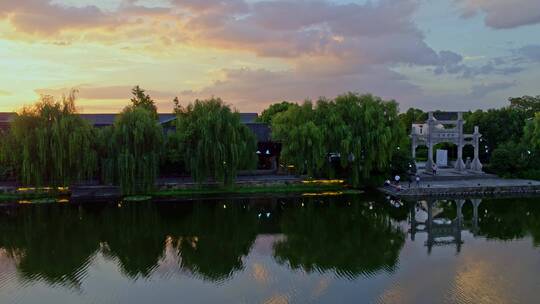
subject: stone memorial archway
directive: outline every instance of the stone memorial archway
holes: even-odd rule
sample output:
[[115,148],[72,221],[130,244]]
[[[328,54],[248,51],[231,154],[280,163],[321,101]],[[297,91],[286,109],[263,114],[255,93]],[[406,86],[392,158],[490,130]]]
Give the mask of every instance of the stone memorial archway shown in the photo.
[[[413,124],[411,131],[412,155],[413,159],[416,159],[416,148],[424,144],[428,149],[428,158],[426,164],[427,169],[431,168],[434,162],[433,157],[433,149],[436,144],[441,143],[454,143],[457,147],[457,159],[454,168],[458,171],[464,171],[467,169],[477,172],[482,172],[482,165],[479,159],[479,151],[480,145],[479,141],[482,135],[479,132],[479,128],[475,125],[473,134],[463,134],[464,121],[462,112],[429,112],[427,122],[423,124]],[[472,145],[474,148],[474,158],[470,164],[470,168],[466,168],[463,158],[463,147],[466,145]]]

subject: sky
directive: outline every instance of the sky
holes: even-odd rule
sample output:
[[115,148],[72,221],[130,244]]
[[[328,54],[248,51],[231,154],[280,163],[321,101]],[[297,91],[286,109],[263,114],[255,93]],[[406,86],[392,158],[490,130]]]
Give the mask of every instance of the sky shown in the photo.
[[270,0],[0,0],[0,111],[15,111],[38,100],[40,95],[62,96],[74,88],[78,91],[80,112],[118,112],[129,103],[131,87],[141,85],[156,101],[160,112],[170,112],[176,95],[184,105],[198,98],[220,97],[241,112],[259,112],[272,103],[285,100],[299,102],[324,96],[331,98],[346,92],[369,93],[399,102],[402,111],[414,107],[430,110],[467,110],[496,108],[506,105],[509,96],[540,95],[540,0],[530,0]]

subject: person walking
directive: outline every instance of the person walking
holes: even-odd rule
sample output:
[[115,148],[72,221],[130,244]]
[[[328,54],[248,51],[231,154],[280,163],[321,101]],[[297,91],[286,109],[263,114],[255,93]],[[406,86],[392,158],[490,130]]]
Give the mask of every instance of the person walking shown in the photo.
[[432,166],[432,171],[433,175],[436,175],[437,171],[437,165],[434,163]]
[[395,179],[396,186],[397,185],[399,185],[400,179],[400,177],[397,173],[394,179]]
[[416,178],[416,185],[418,189],[420,186],[420,176],[418,175],[417,174],[415,180]]

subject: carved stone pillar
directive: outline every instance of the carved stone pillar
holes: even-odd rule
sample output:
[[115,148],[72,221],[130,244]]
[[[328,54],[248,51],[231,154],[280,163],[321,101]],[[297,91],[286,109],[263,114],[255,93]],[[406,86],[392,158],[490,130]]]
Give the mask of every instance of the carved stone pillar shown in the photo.
[[427,129],[428,134],[427,138],[428,154],[427,163],[426,161],[425,169],[427,172],[431,172],[433,165],[434,161],[433,160],[433,151],[434,141],[433,134],[435,122],[434,119],[433,112],[429,112],[428,123],[428,131]]
[[482,172],[483,165],[481,163],[479,159],[479,152],[480,146],[479,148],[480,143],[479,140],[481,136],[478,126],[475,126],[474,129],[473,139],[474,145],[474,158],[471,164],[471,170],[478,172]]
[[463,161],[463,146],[464,142],[463,133],[463,126],[464,122],[463,119],[462,114],[460,111],[458,114],[457,130],[458,129],[457,151],[457,158],[455,166],[456,171],[464,171],[465,169],[465,164]]

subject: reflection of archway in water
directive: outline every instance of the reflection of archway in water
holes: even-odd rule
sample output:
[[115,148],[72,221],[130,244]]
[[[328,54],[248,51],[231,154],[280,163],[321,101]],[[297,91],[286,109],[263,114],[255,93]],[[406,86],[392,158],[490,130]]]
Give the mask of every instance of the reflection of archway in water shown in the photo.
[[[425,244],[428,248],[428,253],[431,252],[434,246],[442,246],[455,244],[457,252],[460,252],[462,243],[461,231],[464,230],[463,206],[467,201],[464,199],[457,199],[453,201],[456,207],[456,213],[455,218],[451,219],[441,218],[436,218],[441,212],[436,205],[439,201],[433,200],[419,201],[415,204],[411,204],[410,213],[410,230],[411,240],[414,241],[416,233],[424,232],[427,233],[427,239]],[[473,210],[473,217],[470,230],[475,236],[478,231],[478,208],[482,200],[480,199],[471,199]],[[425,219],[418,219],[417,215],[423,211],[426,215]]]

